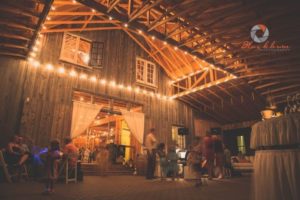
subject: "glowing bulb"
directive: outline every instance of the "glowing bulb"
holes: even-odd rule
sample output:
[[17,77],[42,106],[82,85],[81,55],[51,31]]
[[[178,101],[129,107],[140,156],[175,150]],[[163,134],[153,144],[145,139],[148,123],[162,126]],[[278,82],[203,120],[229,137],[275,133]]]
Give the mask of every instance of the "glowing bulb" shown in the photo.
[[45,29],[43,30],[47,29],[45,25],[44,26],[43,24],[42,29]]
[[128,25],[127,22],[126,24],[125,22],[124,27],[126,27],[127,29]]
[[184,54],[186,55],[187,53],[185,50]]
[[113,19],[110,15],[109,18],[109,20],[112,20]]
[[77,3],[76,0],[71,1],[74,3],[72,4],[76,4]]
[[73,70],[72,71],[71,70],[69,74],[72,78],[73,77],[77,76],[77,72]]
[[138,93],[139,93],[140,89],[137,87],[136,89],[135,87],[135,92]]
[[155,36],[152,36],[151,39],[154,40],[155,40]]
[[106,80],[105,79],[101,79],[100,83],[103,85],[107,84],[106,83]]
[[87,75],[83,73],[80,74],[80,79],[87,79]]
[[95,9],[92,9],[92,12],[96,12]]
[[132,90],[132,87],[131,86],[127,86],[127,90],[130,91]]
[[138,30],[138,33],[140,34],[144,33],[140,30]]
[[36,60],[32,62],[32,65],[37,68],[37,67],[41,66],[40,65],[39,61],[36,61]]
[[158,92],[158,94],[156,94],[157,98],[159,98],[160,100],[161,96]]
[[65,69],[62,67],[61,66],[58,70],[58,71],[60,74],[64,74],[65,73]]
[[36,53],[35,52],[31,52],[30,55],[30,56],[35,57],[36,57]]
[[31,57],[28,57],[27,60],[29,62],[33,62],[35,60]]
[[194,59],[196,59],[196,56],[193,56]]
[[83,101],[85,99],[82,97],[80,97],[80,101]]
[[51,10],[55,10],[57,9],[53,6],[51,6]]
[[110,86],[115,87],[116,85],[115,81],[110,81]]
[[167,45],[167,42],[165,41],[162,43],[165,45]]
[[174,47],[175,50],[178,50],[178,47]]
[[50,71],[53,70],[53,65],[51,64],[47,64],[46,67],[46,69]]
[[121,84],[117,86],[121,89],[122,89],[125,87]]
[[168,97],[164,95],[162,98],[164,99],[162,100],[166,100],[167,98]]
[[90,76],[90,81],[95,82],[96,82],[97,79],[96,76],[92,76],[91,78]]
[[37,50],[38,52],[38,48],[37,47],[33,47],[32,50],[36,52]]
[[47,20],[51,20],[51,17],[49,16],[46,17]]
[[147,94],[147,91],[146,90],[142,90],[143,95],[144,94]]

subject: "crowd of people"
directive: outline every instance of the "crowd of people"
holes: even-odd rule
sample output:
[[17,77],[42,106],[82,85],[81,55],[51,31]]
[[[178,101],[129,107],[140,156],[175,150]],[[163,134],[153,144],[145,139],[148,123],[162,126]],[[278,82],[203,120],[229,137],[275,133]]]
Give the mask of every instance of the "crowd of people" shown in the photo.
[[[186,164],[196,175],[196,186],[200,186],[202,184],[201,179],[201,175],[207,174],[208,179],[216,178],[221,179],[225,177],[231,177],[231,153],[229,149],[224,145],[222,139],[220,135],[212,135],[209,131],[204,138],[195,137],[192,144],[188,150],[186,154]],[[160,176],[163,178],[171,175],[173,180],[177,176],[178,172],[178,162],[179,158],[175,150],[175,145],[171,145],[166,153],[166,148],[164,143],[158,143],[155,134],[155,129],[152,128],[149,132],[146,137],[145,145],[147,152],[147,163],[146,178],[151,179],[155,178],[154,174],[156,166],[156,157],[159,156],[159,163],[161,171]]]
[[[38,172],[37,167],[43,167],[45,173],[43,173],[45,178],[45,189],[44,194],[49,194],[53,192],[54,184],[58,177],[59,173],[59,165],[67,160],[69,168],[74,168],[77,164],[79,153],[78,149],[72,142],[71,138],[65,138],[63,147],[61,149],[61,143],[57,140],[52,140],[48,148],[41,148],[34,146],[32,141],[28,138],[24,136],[16,135],[11,138],[5,149],[1,149],[4,155],[5,162],[10,166],[10,172],[16,174],[16,179],[20,179],[24,167],[30,166],[34,174]],[[32,176],[38,176],[35,174]]]
[[[3,151],[5,156],[5,160],[10,166],[15,166],[17,171],[22,169],[22,166],[29,163],[33,166],[43,163],[46,174],[45,194],[49,194],[53,192],[54,184],[59,175],[59,167],[62,161],[68,161],[69,168],[74,168],[77,164],[78,159],[84,160],[86,158],[88,162],[95,161],[99,164],[100,174],[104,174],[108,167],[109,163],[115,163],[118,154],[111,152],[117,152],[115,145],[108,145],[97,148],[93,152],[83,148],[78,149],[72,142],[71,138],[65,138],[63,148],[58,140],[52,140],[48,148],[37,148],[29,138],[15,135],[7,145],[7,148]],[[221,136],[207,133],[205,137],[195,137],[192,144],[189,148],[186,154],[186,164],[196,175],[196,186],[202,185],[201,178],[202,174],[207,174],[209,179],[215,177],[220,179],[226,177],[231,177],[231,151],[223,144]],[[155,129],[152,128],[146,136],[145,145],[147,152],[147,161],[146,178],[151,179],[155,178],[154,173],[158,163],[160,170],[160,177],[163,179],[170,177],[174,180],[178,175],[179,168],[178,165],[179,155],[177,154],[175,145],[170,145],[167,150],[165,143],[158,143],[156,136]],[[156,161],[158,157],[159,162]]]

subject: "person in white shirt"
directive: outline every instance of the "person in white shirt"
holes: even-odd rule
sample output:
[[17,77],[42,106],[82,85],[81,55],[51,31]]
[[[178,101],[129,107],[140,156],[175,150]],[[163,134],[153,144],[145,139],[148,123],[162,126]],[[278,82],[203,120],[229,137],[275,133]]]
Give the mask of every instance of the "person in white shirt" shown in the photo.
[[146,175],[146,179],[153,179],[154,177],[155,168],[156,160],[156,150],[157,140],[155,136],[155,129],[153,128],[151,128],[149,133],[147,134],[145,142],[145,146],[147,150],[147,166]]

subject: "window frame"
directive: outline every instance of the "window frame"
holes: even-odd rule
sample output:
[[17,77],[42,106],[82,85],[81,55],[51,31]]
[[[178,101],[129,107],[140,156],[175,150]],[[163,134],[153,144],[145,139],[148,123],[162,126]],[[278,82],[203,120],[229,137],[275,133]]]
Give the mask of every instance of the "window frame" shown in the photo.
[[[135,76],[136,82],[143,85],[148,86],[155,88],[158,88],[157,80],[158,76],[158,73],[156,64],[152,62],[147,60],[140,57],[136,57],[135,68]],[[138,61],[142,61],[144,62],[143,73],[143,80],[138,79]],[[149,83],[148,80],[148,64],[154,66],[153,73],[153,83]]]
[[[62,45],[61,47],[59,60],[73,64],[79,66],[87,68],[92,68],[90,65],[91,55],[91,51],[93,42],[90,40],[84,37],[74,34],[68,32],[64,32],[63,37]],[[63,50],[65,47],[65,38],[67,34],[72,36],[75,37],[76,37],[76,45],[75,50],[78,51],[79,49],[80,40],[83,40],[89,43],[90,44],[89,53],[89,59],[90,57],[88,64],[85,65],[85,64],[78,63],[78,53],[76,53],[75,59],[70,59],[63,56]]]

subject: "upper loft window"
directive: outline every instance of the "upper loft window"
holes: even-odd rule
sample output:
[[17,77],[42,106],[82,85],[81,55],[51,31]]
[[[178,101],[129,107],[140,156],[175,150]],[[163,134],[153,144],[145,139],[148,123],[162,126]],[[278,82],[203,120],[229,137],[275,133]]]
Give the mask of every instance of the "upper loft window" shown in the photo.
[[157,87],[157,76],[156,65],[153,63],[144,59],[138,58],[137,56],[136,61],[136,81],[139,83],[144,84],[148,86]]
[[65,33],[64,35],[62,47],[60,57],[61,60],[69,62],[78,65],[86,67],[90,66],[90,58],[92,42],[85,39],[76,35],[71,34],[69,33]]

